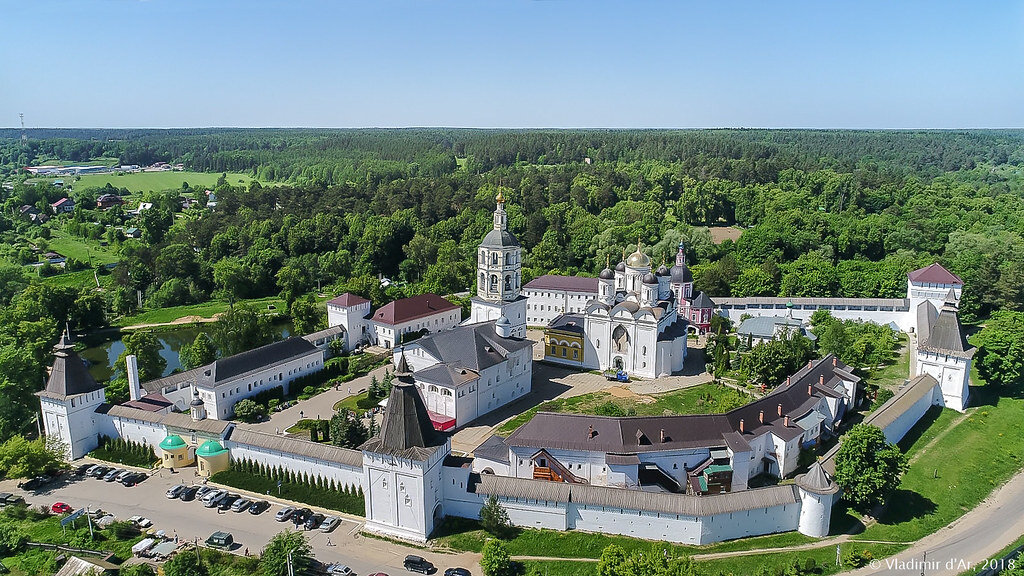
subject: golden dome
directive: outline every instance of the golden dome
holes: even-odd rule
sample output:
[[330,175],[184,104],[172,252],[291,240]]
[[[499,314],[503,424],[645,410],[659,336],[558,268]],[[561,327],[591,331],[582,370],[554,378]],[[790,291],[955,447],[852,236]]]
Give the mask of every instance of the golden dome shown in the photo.
[[499,191],[495,199],[497,203],[503,203],[505,202],[505,198],[502,191]]
[[627,266],[635,268],[649,268],[651,263],[650,258],[641,252],[641,245],[638,239],[637,250],[627,257],[625,262]]

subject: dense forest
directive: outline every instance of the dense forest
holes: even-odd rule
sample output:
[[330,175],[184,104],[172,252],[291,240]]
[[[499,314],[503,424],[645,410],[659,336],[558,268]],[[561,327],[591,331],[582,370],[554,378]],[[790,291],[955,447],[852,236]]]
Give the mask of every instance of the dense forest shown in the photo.
[[[655,261],[670,260],[679,241],[685,242],[697,285],[714,296],[904,296],[907,271],[938,260],[966,280],[963,319],[978,323],[999,309],[1024,310],[1024,131],[825,131],[771,130],[517,131],[433,129],[384,130],[203,130],[31,130],[24,145],[17,130],[0,130],[0,170],[5,174],[0,215],[0,394],[17,400],[0,407],[0,439],[20,429],[36,407],[30,393],[38,388],[53,343],[67,322],[75,331],[90,331],[119,316],[146,308],[281,295],[297,315],[309,310],[312,292],[355,291],[379,303],[425,290],[447,294],[473,289],[475,247],[490,226],[494,195],[500,188],[509,199],[509,223],[526,250],[525,280],[546,273],[595,275],[610,260],[613,264],[640,239]],[[181,162],[194,171],[248,173],[260,181],[241,188],[223,177],[215,188],[217,208],[206,208],[204,190],[188,187],[144,194],[154,207],[135,217],[121,207],[101,211],[93,208],[98,195],[126,190],[73,187],[76,209],[41,226],[20,217],[20,206],[45,207],[68,192],[31,178],[21,167],[59,161],[74,163],[97,159],[126,164]],[[102,290],[42,278],[30,245],[57,231],[117,248],[117,266],[96,271],[109,278]],[[137,225],[143,237],[127,240],[119,228]],[[184,210],[182,196],[200,201]],[[380,276],[396,281],[382,289]]]

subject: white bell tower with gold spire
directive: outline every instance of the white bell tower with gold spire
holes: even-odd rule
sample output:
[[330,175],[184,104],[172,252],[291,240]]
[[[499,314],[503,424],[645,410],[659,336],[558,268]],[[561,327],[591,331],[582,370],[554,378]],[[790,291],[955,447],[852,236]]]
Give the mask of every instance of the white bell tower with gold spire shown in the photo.
[[477,262],[478,266],[476,295],[471,299],[471,314],[467,323],[476,323],[495,320],[503,316],[508,320],[512,327],[511,336],[517,338],[525,338],[526,326],[526,310],[527,298],[521,295],[522,277],[522,249],[514,235],[508,229],[504,195],[500,190],[496,197],[496,207],[493,217],[493,229],[486,234],[478,249]]

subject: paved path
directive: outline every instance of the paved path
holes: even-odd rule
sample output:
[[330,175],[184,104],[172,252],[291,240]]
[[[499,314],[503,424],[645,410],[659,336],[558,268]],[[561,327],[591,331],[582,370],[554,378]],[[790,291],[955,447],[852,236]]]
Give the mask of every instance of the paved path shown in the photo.
[[[271,497],[263,497],[276,504],[260,515],[229,512],[219,514],[215,509],[207,509],[198,501],[185,502],[165,498],[166,489],[178,483],[192,484],[200,481],[189,468],[172,475],[164,469],[133,488],[126,488],[117,483],[107,483],[97,479],[69,477],[34,494],[17,488],[14,480],[0,481],[0,491],[22,494],[31,505],[50,504],[59,501],[68,502],[75,510],[88,506],[105,510],[122,519],[141,514],[153,521],[154,527],[187,542],[197,538],[201,541],[217,530],[230,531],[238,545],[234,552],[241,555],[247,547],[252,555],[258,554],[272,536],[285,529],[295,529],[290,523],[275,523],[274,516],[283,505]],[[479,556],[475,554],[444,554],[430,550],[420,550],[387,541],[361,536],[362,522],[356,517],[343,517],[342,524],[330,534],[314,531],[305,532],[316,557],[325,563],[344,562],[360,575],[384,572],[391,574],[405,574],[402,562],[406,554],[417,554],[433,562],[442,575],[446,567],[465,566],[474,574],[480,574]],[[329,537],[332,545],[326,545]]]
[[898,576],[955,576],[993,557],[1024,533],[1024,473],[1020,473],[993,493],[981,504],[948,526],[918,541],[905,551],[890,558],[877,561],[871,566],[847,573],[852,576],[863,576],[879,574]]
[[365,375],[343,384],[337,389],[331,389],[304,401],[297,402],[292,406],[282,411],[273,413],[267,421],[247,426],[254,429],[269,433],[281,433],[298,422],[302,418],[317,418],[328,419],[335,413],[333,406],[339,401],[352,395],[358,394],[367,389],[373,376],[383,379],[385,371],[392,369],[392,365],[388,364],[377,368]]

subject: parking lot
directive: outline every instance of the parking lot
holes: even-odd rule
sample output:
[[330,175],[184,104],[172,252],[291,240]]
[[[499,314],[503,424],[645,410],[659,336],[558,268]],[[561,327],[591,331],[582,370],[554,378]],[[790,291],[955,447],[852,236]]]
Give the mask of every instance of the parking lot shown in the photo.
[[[285,529],[296,529],[291,522],[276,522],[274,516],[284,506],[270,497],[262,497],[271,502],[271,508],[256,517],[247,512],[220,512],[215,508],[205,508],[199,500],[185,502],[165,497],[167,490],[177,484],[202,484],[190,469],[173,474],[166,470],[161,470],[133,487],[126,487],[118,483],[68,474],[35,492],[28,492],[16,487],[17,481],[7,480],[0,482],[0,491],[23,495],[31,506],[44,504],[48,507],[58,501],[67,503],[75,510],[83,507],[100,508],[113,514],[120,520],[138,515],[151,519],[154,530],[164,530],[168,537],[177,536],[180,541],[204,540],[216,531],[230,532],[237,544],[233,552],[241,554],[247,549],[255,556],[273,535]],[[339,526],[328,534],[315,530],[305,532],[317,558],[324,563],[342,562],[350,566],[357,575],[366,575],[381,571],[394,576],[408,573],[401,565],[406,554],[423,555],[438,567],[440,575],[447,567],[460,566],[468,568],[475,574],[480,574],[477,555],[445,555],[403,546],[386,541],[360,536],[361,523],[352,517],[343,518]],[[335,516],[339,515],[310,506],[316,511]]]

